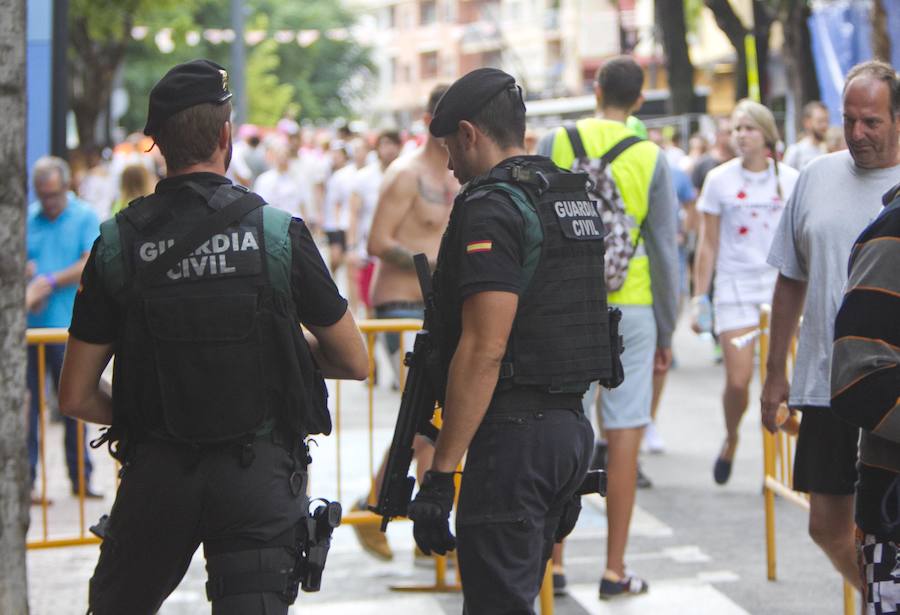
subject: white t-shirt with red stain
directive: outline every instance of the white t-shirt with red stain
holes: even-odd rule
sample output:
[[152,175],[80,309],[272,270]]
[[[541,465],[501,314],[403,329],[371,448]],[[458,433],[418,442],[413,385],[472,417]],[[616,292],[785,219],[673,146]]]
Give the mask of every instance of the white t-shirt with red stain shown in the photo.
[[777,270],[766,263],[768,254],[787,201],[793,191],[799,172],[784,164],[779,164],[777,181],[774,162],[770,159],[768,170],[755,172],[744,169],[738,157],[711,170],[705,180],[696,208],[701,212],[719,216],[719,244],[715,266],[717,298],[725,301],[769,302]]

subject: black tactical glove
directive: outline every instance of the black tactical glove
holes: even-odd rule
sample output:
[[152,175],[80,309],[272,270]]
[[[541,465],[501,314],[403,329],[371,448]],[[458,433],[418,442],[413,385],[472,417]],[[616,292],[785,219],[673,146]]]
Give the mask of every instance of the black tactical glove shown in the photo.
[[453,479],[454,473],[428,471],[418,492],[408,509],[408,516],[414,523],[413,531],[416,544],[427,555],[434,553],[442,555],[455,549],[456,541],[449,528],[449,516],[453,502],[455,489]]

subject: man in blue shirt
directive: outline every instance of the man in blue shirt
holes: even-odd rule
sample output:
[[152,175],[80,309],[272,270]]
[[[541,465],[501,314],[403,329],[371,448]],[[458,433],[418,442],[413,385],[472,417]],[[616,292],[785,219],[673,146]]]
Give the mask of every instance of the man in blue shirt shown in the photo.
[[[29,205],[27,223],[27,255],[30,280],[27,289],[28,328],[67,328],[70,324],[75,297],[82,272],[93,243],[99,232],[99,220],[89,206],[68,191],[71,170],[63,159],[48,156],[37,160],[33,170],[33,179],[38,201]],[[29,347],[27,379],[30,396],[30,413],[28,443],[31,478],[33,484],[38,458],[38,425],[39,387],[46,384],[38,382],[37,347]],[[78,494],[77,421],[65,417],[65,439],[66,461],[73,494]],[[64,344],[48,344],[46,348],[46,368],[57,387],[64,354]],[[86,445],[83,446],[86,497],[101,497],[88,488],[92,468]]]

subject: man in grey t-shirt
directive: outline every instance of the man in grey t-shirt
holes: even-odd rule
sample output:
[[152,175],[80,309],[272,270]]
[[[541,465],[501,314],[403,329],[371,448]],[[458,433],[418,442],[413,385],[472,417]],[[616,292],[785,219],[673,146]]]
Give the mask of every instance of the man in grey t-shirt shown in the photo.
[[787,148],[784,157],[784,163],[798,170],[805,168],[811,161],[828,152],[825,141],[829,123],[828,111],[824,104],[818,101],[813,101],[806,104],[803,109],[803,119],[804,135],[802,139]]
[[[767,375],[761,398],[763,423],[772,433],[778,429],[777,410],[781,403],[803,412],[795,459],[794,488],[810,494],[809,534],[828,556],[837,570],[854,586],[860,588],[854,539],[853,496],[856,477],[857,429],[841,421],[830,412],[830,368],[834,321],[847,277],[849,254],[856,237],[879,212],[880,195],[896,183],[900,174],[900,85],[891,66],[880,62],[865,62],[849,71],[843,94],[844,131],[850,152],[838,152],[815,159],[802,172],[782,218],[767,261],[780,270],[773,297]],[[786,358],[791,339],[796,330],[802,309],[803,319],[791,386],[786,379]]]

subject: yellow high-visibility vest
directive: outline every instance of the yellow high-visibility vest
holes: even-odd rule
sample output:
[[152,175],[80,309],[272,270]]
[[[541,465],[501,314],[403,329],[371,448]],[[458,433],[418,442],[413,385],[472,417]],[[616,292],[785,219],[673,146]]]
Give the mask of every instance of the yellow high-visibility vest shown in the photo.
[[[652,305],[652,297],[649,261],[643,246],[643,238],[639,239],[640,229],[649,211],[649,190],[660,152],[659,148],[651,142],[644,141],[628,148],[612,162],[612,174],[625,204],[626,214],[634,219],[635,224],[631,230],[633,241],[640,241],[637,250],[629,262],[628,271],[624,285],[618,290],[608,294],[608,303],[630,305]],[[586,153],[592,158],[599,158],[620,141],[635,133],[623,123],[596,118],[587,118],[576,122]],[[570,170],[575,156],[564,127],[556,130],[551,158],[557,166]]]

